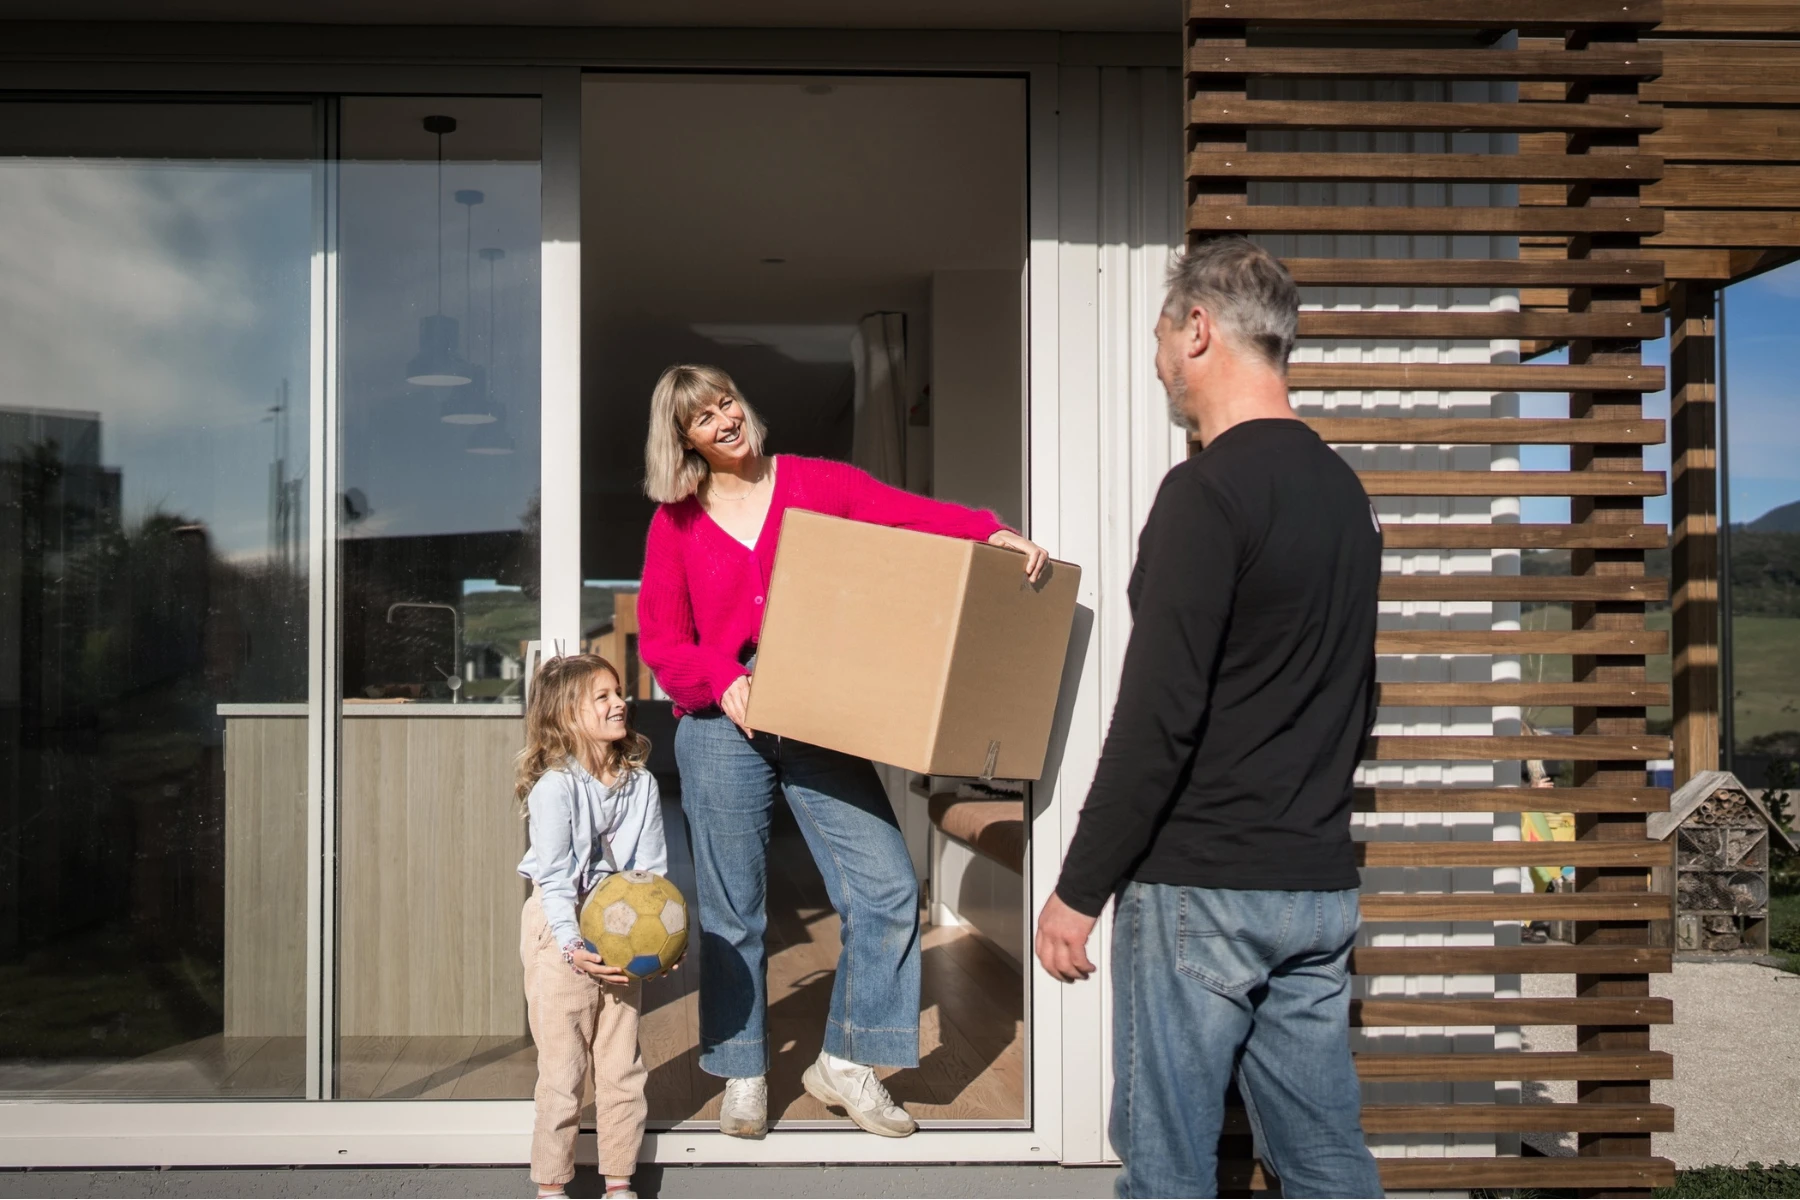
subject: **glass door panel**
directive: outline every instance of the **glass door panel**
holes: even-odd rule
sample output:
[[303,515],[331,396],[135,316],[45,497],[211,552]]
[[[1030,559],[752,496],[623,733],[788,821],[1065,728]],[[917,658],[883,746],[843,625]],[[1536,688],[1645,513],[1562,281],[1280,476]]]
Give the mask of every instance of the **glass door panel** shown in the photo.
[[536,99],[346,97],[341,103],[338,211],[342,345],[338,524],[342,679],[337,915],[337,1096],[359,1099],[529,1098],[536,1075],[520,976],[518,930],[525,883],[515,872],[526,840],[512,794],[526,644],[538,638],[540,114]]
[[308,757],[316,715],[309,715],[309,435],[313,382],[314,270],[321,225],[318,109],[310,103],[6,103],[0,110],[0,570],[0,1096],[128,1098],[299,1097],[304,1089]]

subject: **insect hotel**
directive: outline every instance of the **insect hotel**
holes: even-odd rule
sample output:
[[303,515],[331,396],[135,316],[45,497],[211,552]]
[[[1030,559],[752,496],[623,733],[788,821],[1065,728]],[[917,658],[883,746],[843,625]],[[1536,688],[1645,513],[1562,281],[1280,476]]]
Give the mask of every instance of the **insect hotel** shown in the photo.
[[1705,771],[1697,774],[1671,797],[1669,812],[1653,814],[1646,823],[1649,838],[1674,844],[1673,894],[1675,904],[1674,949],[1717,954],[1740,952],[1766,953],[1769,947],[1769,859],[1772,839],[1779,839],[1790,851],[1797,847],[1757,796],[1728,771]]

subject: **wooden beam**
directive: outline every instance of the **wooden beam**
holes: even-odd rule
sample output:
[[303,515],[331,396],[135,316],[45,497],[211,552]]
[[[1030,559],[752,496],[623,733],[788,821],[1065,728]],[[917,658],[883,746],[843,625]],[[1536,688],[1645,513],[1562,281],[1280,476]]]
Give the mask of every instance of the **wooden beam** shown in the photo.
[[1354,8],[1336,9],[1321,6],[1314,0],[1190,0],[1187,11],[1190,22],[1239,22],[1263,25],[1296,24],[1310,26],[1340,24],[1434,28],[1497,28],[1532,27],[1558,30],[1589,25],[1619,25],[1654,26],[1661,20],[1664,0],[1487,0],[1371,0]]
[[1600,1024],[1624,1026],[1673,1023],[1673,1003],[1665,998],[1619,998],[1529,999],[1372,999],[1351,1001],[1351,1021],[1354,1028]]
[[1493,736],[1481,735],[1387,735],[1369,738],[1367,758],[1379,761],[1436,761],[1583,760],[1618,762],[1644,762],[1668,757],[1671,752],[1670,738],[1641,734],[1580,734],[1571,736],[1543,735]]
[[1495,946],[1364,946],[1352,950],[1351,969],[1362,976],[1396,975],[1615,974],[1667,973],[1672,970],[1672,951],[1666,947],[1539,945],[1522,944]]
[[1800,162],[1800,111],[1793,108],[1670,107],[1666,108],[1661,129],[1642,138],[1638,150],[1672,161]]
[[1418,1132],[1467,1133],[1492,1132],[1673,1132],[1675,1111],[1667,1105],[1643,1102],[1637,1103],[1424,1104],[1410,1105],[1365,1104],[1361,1112],[1363,1129],[1370,1134]]
[[1406,868],[1572,866],[1636,867],[1646,869],[1673,866],[1673,842],[1541,842],[1519,841],[1467,842],[1398,840],[1359,842],[1357,846],[1359,866]]
[[1663,424],[1660,420],[1617,421],[1529,418],[1353,417],[1308,417],[1306,422],[1323,440],[1340,444],[1469,445],[1562,445],[1607,443],[1657,445],[1664,440]]
[[1394,813],[1491,812],[1616,812],[1640,814],[1668,811],[1669,793],[1666,788],[1591,786],[1554,788],[1467,788],[1417,787],[1357,789],[1354,798],[1356,811]]
[[1379,596],[1383,601],[1444,602],[1472,600],[1539,602],[1654,603],[1668,598],[1668,579],[1618,575],[1592,576],[1508,575],[1486,573],[1466,575],[1386,575],[1380,582]]
[[1677,1176],[1672,1160],[1655,1158],[1523,1158],[1503,1156],[1485,1159],[1457,1155],[1438,1158],[1382,1158],[1377,1160],[1384,1189],[1391,1192],[1512,1188],[1554,1191],[1569,1189],[1644,1193],[1651,1189],[1674,1187]]
[[1291,362],[1287,377],[1292,390],[1505,391],[1607,391],[1648,393],[1663,390],[1664,370],[1654,366],[1489,364]]
[[1429,206],[1421,207],[1332,205],[1247,205],[1239,209],[1197,202],[1188,212],[1189,230],[1202,234],[1280,232],[1403,233],[1581,233],[1626,232],[1652,234],[1663,230],[1666,216],[1661,210],[1615,209]]
[[1518,1080],[1558,1080],[1603,1077],[1625,1079],[1673,1079],[1673,1055],[1658,1051],[1518,1052],[1503,1051],[1432,1054],[1360,1052],[1354,1056],[1357,1073],[1363,1082],[1438,1082]]
[[1775,43],[1766,40],[1708,41],[1672,39],[1655,43],[1664,63],[1660,78],[1647,80],[1640,88],[1640,98],[1646,101],[1705,104],[1800,104],[1800,45]]
[[1358,472],[1369,495],[1396,496],[1655,496],[1663,494],[1662,472],[1642,472],[1428,471],[1374,471]]
[[1518,287],[1541,286],[1573,287],[1632,283],[1652,287],[1664,277],[1660,259],[1626,260],[1566,260],[1559,255],[1554,258],[1489,260],[1477,259],[1346,259],[1287,258],[1283,263],[1298,283],[1305,285],[1334,285],[1364,287],[1466,286],[1471,287]]
[[1634,655],[1667,653],[1668,633],[1650,630],[1390,630],[1377,633],[1377,654],[1510,654]]
[[1190,49],[1188,69],[1193,74],[1239,74],[1253,77],[1477,80],[1561,80],[1608,77],[1651,79],[1664,72],[1660,49],[1574,51],[1540,48],[1509,50],[1483,49],[1424,49],[1346,46],[1314,47],[1262,46],[1235,50],[1200,46]]
[[1743,34],[1800,35],[1800,4],[1792,0],[1663,0],[1664,9],[1659,34]]
[[1671,702],[1669,685],[1648,683],[1479,682],[1388,682],[1377,684],[1379,705],[1401,707],[1458,707],[1587,705],[1598,707],[1632,707],[1665,706]]
[[1538,103],[1253,100],[1222,101],[1201,97],[1191,101],[1189,112],[1191,125],[1270,129],[1337,130],[1377,130],[1385,132],[1496,132],[1602,130],[1655,130],[1662,124],[1662,108],[1644,105],[1596,106]]
[[1800,209],[1786,209],[1778,211],[1733,209],[1711,210],[1674,208],[1663,211],[1663,232],[1645,239],[1652,246],[1708,246],[1742,248],[1753,247],[1788,247],[1800,245]]
[[1233,176],[1256,180],[1415,181],[1554,183],[1623,178],[1655,180],[1665,172],[1662,161],[1651,156],[1621,157],[1603,156],[1381,153],[1326,153],[1268,152],[1232,153],[1196,152],[1188,157],[1187,170],[1191,177]]
[[[1645,203],[1665,208],[1786,208],[1800,198],[1800,166],[1714,163],[1710,164],[1676,164],[1665,169],[1662,179],[1647,186],[1644,192]],[[1665,214],[1665,234],[1670,228]]]
[[1449,339],[1590,338],[1619,340],[1654,338],[1662,331],[1662,318],[1659,314],[1519,312],[1507,310],[1464,312],[1385,310],[1304,310],[1299,315],[1298,335],[1301,339],[1336,338],[1393,340],[1403,338]]
[[1668,544],[1668,530],[1662,525],[1615,526],[1604,529],[1570,525],[1423,523],[1386,524],[1383,528],[1383,546],[1392,549],[1468,549],[1527,548],[1552,549],[1601,549],[1662,548]]

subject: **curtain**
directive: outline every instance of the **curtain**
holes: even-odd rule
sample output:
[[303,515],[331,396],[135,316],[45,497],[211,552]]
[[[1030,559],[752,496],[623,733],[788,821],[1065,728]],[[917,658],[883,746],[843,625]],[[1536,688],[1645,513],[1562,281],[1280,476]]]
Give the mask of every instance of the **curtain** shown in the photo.
[[905,460],[907,396],[905,318],[901,313],[872,313],[861,319],[851,342],[855,376],[852,462],[881,481],[902,488],[905,484]]

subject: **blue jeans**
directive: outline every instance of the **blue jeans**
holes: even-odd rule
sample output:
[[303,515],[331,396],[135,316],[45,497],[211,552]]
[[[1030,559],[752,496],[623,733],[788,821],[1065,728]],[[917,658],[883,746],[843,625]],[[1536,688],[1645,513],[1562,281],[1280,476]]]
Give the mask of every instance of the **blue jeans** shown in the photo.
[[717,712],[685,715],[674,738],[684,807],[693,847],[699,908],[701,1068],[716,1077],[747,1077],[767,1073],[765,948],[767,853],[776,790],[785,793],[840,919],[843,945],[833,984],[823,1049],[842,1058],[868,1065],[904,1067],[918,1065],[920,977],[919,889],[911,858],[885,791],[868,760],[763,733],[749,740],[728,718]]
[[1380,1197],[1381,1184],[1360,1125],[1360,1091],[1348,1040],[1349,956],[1360,920],[1356,891],[1312,892],[1223,890],[1131,883],[1117,900],[1112,957],[1115,1086],[1109,1130],[1124,1167],[1115,1187],[1119,1197],[1216,1197],[1217,1153],[1228,1086],[1236,1075],[1262,1163],[1278,1177],[1285,1197]]

